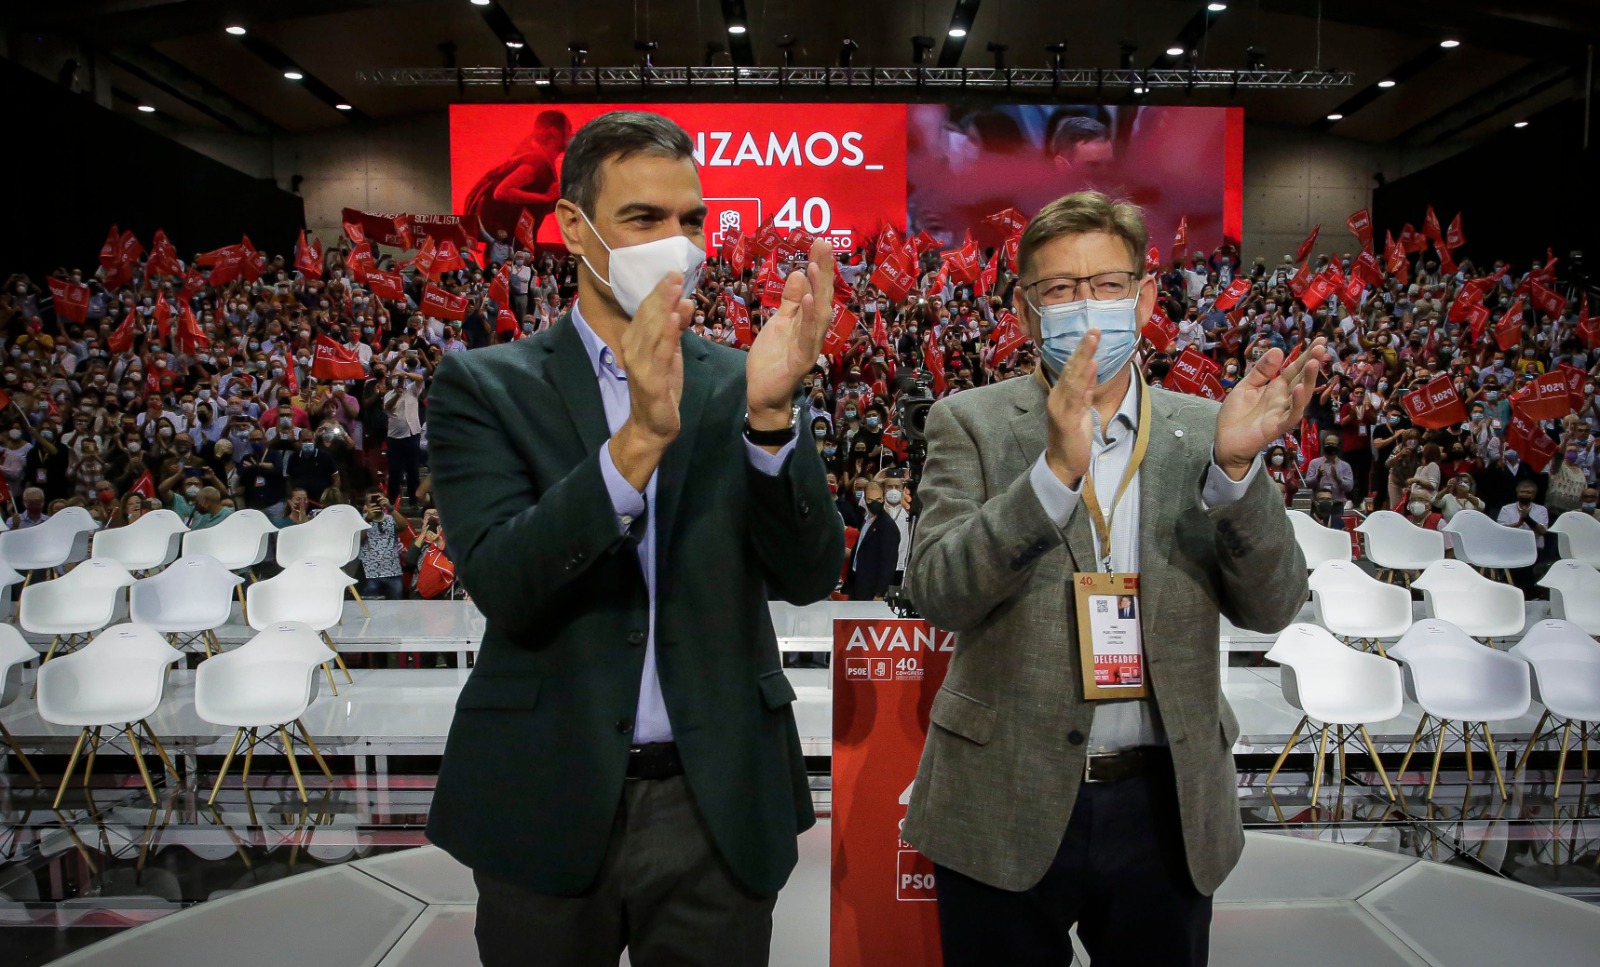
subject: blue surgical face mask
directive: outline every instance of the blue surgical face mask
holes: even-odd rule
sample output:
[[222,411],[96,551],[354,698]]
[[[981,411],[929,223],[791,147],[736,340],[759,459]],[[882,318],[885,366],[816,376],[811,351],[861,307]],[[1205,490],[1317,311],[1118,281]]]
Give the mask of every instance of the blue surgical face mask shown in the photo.
[[1041,351],[1052,374],[1060,374],[1089,329],[1099,329],[1102,335],[1095,355],[1098,382],[1103,384],[1116,377],[1135,351],[1139,338],[1137,315],[1138,296],[1133,296],[1118,300],[1082,300],[1035,308],[1041,319]]

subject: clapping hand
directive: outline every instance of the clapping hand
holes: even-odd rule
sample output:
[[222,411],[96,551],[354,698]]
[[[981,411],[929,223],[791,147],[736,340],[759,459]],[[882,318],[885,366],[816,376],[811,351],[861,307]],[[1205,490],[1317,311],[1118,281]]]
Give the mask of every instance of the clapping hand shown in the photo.
[[1330,359],[1325,339],[1320,337],[1295,361],[1285,366],[1283,350],[1275,348],[1262,355],[1245,375],[1229,392],[1217,416],[1214,449],[1216,463],[1234,480],[1242,480],[1254,459],[1265,447],[1299,424],[1319,373]]
[[795,270],[788,275],[778,311],[765,323],[749,352],[746,362],[748,408],[751,425],[757,429],[778,429],[788,425],[791,402],[800,381],[814,367],[832,321],[835,262],[831,244],[823,238],[813,241],[805,271]]

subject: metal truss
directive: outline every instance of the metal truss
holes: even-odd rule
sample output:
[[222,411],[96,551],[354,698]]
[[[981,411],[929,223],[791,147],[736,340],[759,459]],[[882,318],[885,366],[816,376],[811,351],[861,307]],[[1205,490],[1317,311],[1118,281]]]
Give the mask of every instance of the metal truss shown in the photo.
[[1352,87],[1353,73],[1303,70],[1099,69],[1029,69],[881,67],[658,67],[624,66],[560,68],[408,68],[362,71],[357,76],[361,83],[396,87],[551,85],[571,89],[628,89],[759,88],[976,89],[992,91],[1116,90],[1140,87],[1150,90],[1317,90]]

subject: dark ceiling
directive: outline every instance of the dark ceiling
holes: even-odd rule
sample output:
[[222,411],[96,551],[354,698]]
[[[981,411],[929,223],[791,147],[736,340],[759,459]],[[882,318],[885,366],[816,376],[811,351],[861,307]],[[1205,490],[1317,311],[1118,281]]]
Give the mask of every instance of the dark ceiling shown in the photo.
[[[1154,94],[1154,102],[1242,104],[1249,118],[1319,129],[1367,142],[1425,144],[1476,139],[1580,94],[1600,27],[1600,3],[1583,0],[1521,4],[1380,0],[1236,0],[1212,13],[1204,0],[1121,0],[1113,3],[1042,0],[865,0],[797,3],[790,0],[487,0],[93,0],[47,4],[11,2],[0,7],[13,57],[27,44],[69,39],[108,72],[119,110],[153,105],[166,123],[253,133],[309,132],[352,122],[440,110],[453,101],[559,98],[556,88],[412,87],[362,84],[358,72],[394,68],[462,66],[568,66],[570,44],[582,43],[590,66],[637,65],[645,42],[655,65],[782,65],[781,37],[790,35],[795,66],[834,65],[846,37],[859,44],[854,65],[887,67],[913,64],[913,36],[932,38],[927,66],[994,67],[996,43],[1010,67],[1046,67],[1048,45],[1065,41],[1067,66],[1117,67],[1128,44],[1134,67],[1173,66],[1165,49],[1183,45],[1200,68],[1243,68],[1253,46],[1269,67],[1353,72],[1353,86],[1317,90]],[[230,36],[223,28],[236,24],[248,28],[245,37]],[[949,36],[952,26],[969,29],[963,40]],[[300,70],[304,80],[287,80],[284,69]]]

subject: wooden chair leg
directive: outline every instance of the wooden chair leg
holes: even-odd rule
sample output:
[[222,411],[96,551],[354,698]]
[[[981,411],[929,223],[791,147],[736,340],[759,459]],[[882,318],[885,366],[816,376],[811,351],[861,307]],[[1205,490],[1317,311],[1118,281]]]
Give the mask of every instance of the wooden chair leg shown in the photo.
[[1563,729],[1562,739],[1556,779],[1552,799],[1559,800],[1560,790],[1563,780],[1569,746],[1572,724],[1569,719]]
[[1323,776],[1324,762],[1327,746],[1329,726],[1325,724],[1322,728],[1320,734],[1320,740],[1313,772],[1313,782],[1310,799],[1310,807],[1314,810],[1318,808],[1318,796]]
[[15,739],[2,722],[0,722],[0,739],[11,751],[31,777],[36,787],[42,785],[42,780],[29,759]]
[[335,644],[326,630],[324,630],[321,635],[325,643],[334,654],[334,660],[344,674],[348,683],[353,684],[353,678]]
[[241,775],[241,784],[247,783],[248,778],[251,766],[253,762],[253,754],[257,738],[256,729],[251,727],[248,731],[248,744],[246,748],[245,760]]
[[152,804],[159,802],[156,795],[151,777],[145,762],[133,724],[129,723],[124,729],[136,762]]
[[238,728],[236,733],[219,771],[216,781],[207,802],[208,807],[213,805],[229,768],[236,753],[240,742],[244,736],[245,732],[244,728]]
[[277,730],[281,739],[286,756],[302,802],[307,803],[308,799],[302,777],[292,745],[292,739],[286,728],[280,725]]
[[1492,733],[1486,722],[1479,724],[1483,733],[1498,787],[1503,801],[1509,798]]
[[1546,709],[1539,720],[1533,733],[1530,737],[1525,748],[1514,769],[1514,776],[1521,776],[1533,749],[1537,743],[1544,728],[1551,716],[1550,710]]
[[365,617],[370,618],[370,612],[364,602],[356,586],[350,584],[350,590],[361,609]]
[[241,609],[241,619],[248,625],[248,617],[246,597],[243,583],[235,586],[236,593]]
[[1425,797],[1428,801],[1432,801],[1438,777],[1443,748],[1445,743],[1447,720],[1440,719],[1436,748],[1427,792]]
[[1425,713],[1421,718],[1412,740],[1396,774],[1397,781],[1401,779],[1416,749],[1424,730],[1428,725],[1430,716]]
[[80,730],[80,734],[70,758],[59,787],[52,808],[59,809],[63,797],[85,743],[90,733],[89,729],[85,728]]
[[296,720],[295,724],[314,759],[327,779],[331,782],[333,778],[331,771],[322,756],[318,748],[301,720]]
[[98,747],[100,743],[101,726],[94,726],[90,738],[88,755],[85,761],[84,771],[81,784],[88,790],[91,779],[93,767],[96,759]]
[[1395,792],[1389,780],[1373,741],[1364,723],[1358,728],[1368,751],[1384,785],[1388,797],[1391,802],[1395,800]]
[[1309,720],[1309,716],[1302,716],[1274,764],[1266,780],[1269,786],[1279,771],[1296,742],[1302,730]]
[[168,775],[176,780],[177,772],[164,747],[155,733],[146,720],[141,720],[139,724],[144,730],[148,740],[155,748]]
[[1462,737],[1464,745],[1465,765],[1468,784],[1475,782],[1475,772],[1473,760],[1472,731],[1472,722],[1462,722]]

